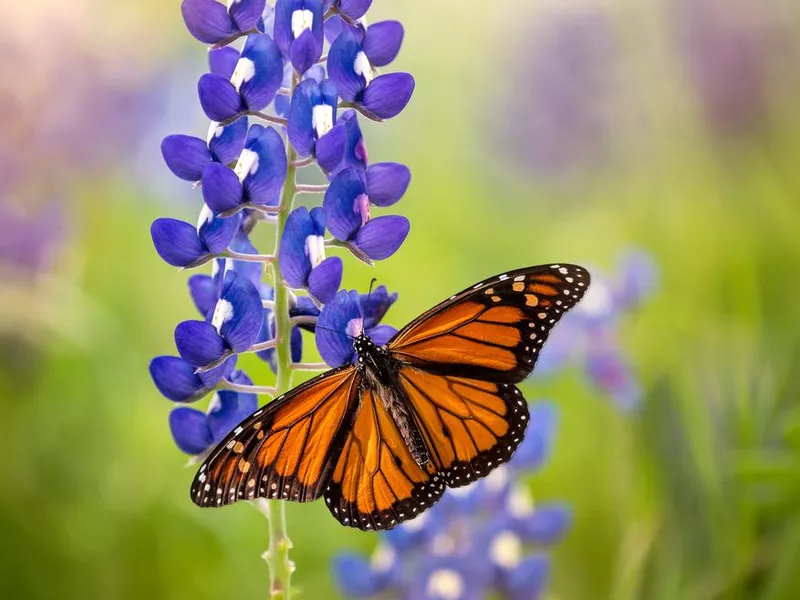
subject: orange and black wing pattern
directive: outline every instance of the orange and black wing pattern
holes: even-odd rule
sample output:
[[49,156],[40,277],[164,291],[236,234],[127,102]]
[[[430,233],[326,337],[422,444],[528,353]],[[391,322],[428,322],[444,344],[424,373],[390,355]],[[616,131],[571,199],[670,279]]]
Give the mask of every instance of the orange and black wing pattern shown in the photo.
[[529,417],[528,405],[518,388],[513,384],[489,382],[467,378],[434,374],[406,366],[400,373],[400,381],[438,474],[442,477],[448,487],[461,487],[485,476],[493,469],[511,458],[524,437]]
[[493,277],[454,296],[425,313],[400,331],[387,345],[391,353],[403,362],[433,373],[506,383],[518,383],[531,373],[542,346],[560,317],[578,302],[588,288],[590,277],[586,270],[576,265],[556,264],[522,269]]
[[326,503],[333,516],[343,524],[365,530],[388,530],[402,522],[413,518],[439,500],[445,488],[445,482],[431,462],[424,469],[415,461],[396,424],[387,411],[381,399],[376,397],[373,391],[365,388],[362,392],[359,411],[345,442],[328,487],[324,493]]
[[358,409],[358,388],[361,377],[354,366],[346,366],[325,373],[299,386],[256,412],[237,427],[220,443],[198,471],[191,487],[191,497],[198,506],[208,507],[227,505],[239,500],[263,497],[305,502],[318,498],[324,491]]

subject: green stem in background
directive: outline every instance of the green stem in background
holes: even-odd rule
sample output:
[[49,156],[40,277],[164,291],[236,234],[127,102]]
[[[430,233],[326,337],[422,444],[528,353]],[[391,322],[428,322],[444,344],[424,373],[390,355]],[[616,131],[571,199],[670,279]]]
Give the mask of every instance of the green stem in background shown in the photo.
[[[291,348],[290,344],[292,324],[289,313],[289,290],[285,284],[281,275],[278,255],[278,250],[288,217],[297,191],[295,162],[298,156],[287,139],[287,158],[288,168],[277,219],[275,257],[271,264],[273,271],[274,295],[274,316],[275,322],[277,375],[276,388],[276,395],[280,396],[290,389],[292,372]],[[292,545],[287,533],[285,511],[285,502],[278,500],[267,500],[261,499],[257,501],[258,508],[268,517],[270,540],[269,547],[263,556],[269,567],[271,580],[270,597],[274,600],[289,600],[291,595],[290,580],[295,567],[293,562],[289,559],[289,551]],[[289,93],[293,93],[298,81],[295,75]]]

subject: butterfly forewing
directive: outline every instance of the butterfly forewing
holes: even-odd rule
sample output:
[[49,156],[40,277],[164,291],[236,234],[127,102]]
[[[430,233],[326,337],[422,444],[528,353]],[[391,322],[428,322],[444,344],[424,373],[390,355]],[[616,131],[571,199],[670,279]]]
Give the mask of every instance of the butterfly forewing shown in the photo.
[[371,390],[365,389],[361,395],[360,407],[353,426],[346,439],[338,462],[334,470],[329,487],[324,494],[329,510],[342,524],[366,530],[380,530],[389,529],[404,521],[412,518],[436,502],[444,491],[445,483],[432,464],[424,468],[418,465],[381,400]]
[[553,327],[565,312],[574,306],[589,286],[589,273],[577,265],[560,264],[528,268],[493,277],[466,290],[433,308],[401,330],[388,344],[390,351],[400,359],[427,371],[451,375],[458,375],[496,382],[518,383],[531,373],[541,348]]
[[328,372],[301,385],[253,414],[221,442],[201,467],[191,487],[191,497],[198,506],[222,506],[243,498],[266,497],[305,502],[318,498],[325,488],[357,409],[357,393],[360,376],[353,365]]

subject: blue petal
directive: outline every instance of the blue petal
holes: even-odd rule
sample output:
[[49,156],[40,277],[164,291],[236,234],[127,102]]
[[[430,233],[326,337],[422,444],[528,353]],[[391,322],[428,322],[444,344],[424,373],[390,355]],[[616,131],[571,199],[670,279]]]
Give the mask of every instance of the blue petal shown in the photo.
[[214,216],[209,209],[205,209],[210,216],[203,221],[200,225],[198,234],[200,238],[206,246],[211,254],[217,255],[226,250],[241,226],[242,215],[240,214],[225,218]]
[[316,64],[310,68],[304,75],[304,79],[310,79],[320,83],[326,78],[326,70],[323,64]]
[[174,334],[176,346],[181,357],[194,367],[202,367],[219,359],[228,351],[228,347],[212,325],[204,321],[184,321],[177,326]]
[[203,173],[202,182],[202,195],[207,206],[216,214],[234,209],[241,206],[244,192],[241,182],[234,171],[221,163],[214,163],[209,165]]
[[317,162],[324,172],[334,174],[338,172],[338,167],[342,162],[345,155],[347,136],[346,128],[343,124],[342,126],[335,126],[323,136],[317,140],[315,147]]
[[385,590],[389,583],[384,573],[374,570],[368,561],[360,556],[351,554],[343,554],[334,558],[333,563],[334,576],[344,596],[354,598],[370,598]]
[[229,12],[230,16],[241,32],[248,31],[256,27],[264,12],[266,4],[266,0],[239,0],[230,4]]
[[205,413],[192,408],[180,407],[173,410],[169,416],[169,425],[174,440],[179,449],[187,454],[194,455],[203,453],[214,443],[207,423]]
[[303,345],[302,332],[299,327],[296,326],[292,328],[290,345],[291,349],[292,362],[297,363],[302,361],[302,355]]
[[389,342],[396,334],[398,330],[394,327],[387,325],[380,325],[367,329],[366,333],[376,345],[381,346]]
[[324,236],[327,222],[327,216],[323,208],[319,207],[311,208],[310,215],[314,234],[320,236]]
[[215,126],[209,136],[208,147],[213,155],[217,162],[227,165],[236,160],[244,147],[248,129],[248,118],[242,118],[225,127]]
[[203,383],[206,388],[210,389],[217,385],[219,381],[230,376],[236,365],[238,357],[234,355],[225,360],[222,364],[210,370],[202,372],[197,374],[199,378]]
[[537,600],[541,598],[548,581],[550,570],[550,560],[547,556],[540,554],[523,559],[506,577],[505,586],[507,590],[509,600]]
[[175,175],[184,180],[194,182],[200,180],[205,167],[212,162],[213,158],[206,144],[199,138],[183,135],[170,135],[163,139],[161,146],[162,155],[167,166]]
[[332,367],[336,367],[350,363],[355,359],[355,353],[352,337],[358,335],[363,327],[363,321],[360,304],[357,292],[341,290],[336,294],[335,298],[324,307],[317,321],[316,336],[317,349],[325,362]]
[[397,21],[382,21],[374,24],[368,27],[366,34],[362,43],[363,49],[373,66],[378,67],[386,66],[394,60],[399,52],[404,36],[404,30],[402,24]]
[[219,298],[220,288],[211,276],[200,274],[191,276],[188,280],[188,285],[191,297],[197,309],[204,318],[207,318],[214,308]]
[[308,278],[308,292],[323,304],[331,301],[336,294],[341,284],[343,269],[342,260],[338,257],[328,257],[312,270]]
[[263,308],[260,294],[258,288],[249,280],[231,271],[226,273],[220,300],[215,311],[213,324],[219,328],[219,333],[234,352],[243,352],[254,344],[263,325]]
[[194,372],[194,368],[179,357],[167,356],[160,356],[153,359],[149,366],[150,374],[157,388],[164,396],[173,401],[180,402],[192,402],[207,394],[209,390]]
[[328,58],[328,71],[342,99],[353,102],[359,97],[366,87],[366,81],[364,77],[356,73],[355,68],[356,59],[362,48],[351,31],[345,30],[330,47]]
[[342,113],[339,120],[343,121],[346,133],[346,145],[343,162],[339,169],[354,167],[362,169],[366,169],[368,161],[367,151],[359,124],[357,115],[353,109]]
[[[253,393],[242,393],[229,390],[219,390],[208,411],[207,421],[214,442],[218,443],[240,423],[258,409],[257,395]],[[236,371],[231,377],[231,382],[242,385],[253,385],[250,379],[243,371]]]
[[291,212],[287,220],[281,240],[278,254],[281,276],[290,286],[296,289],[301,289],[306,286],[312,267],[309,257],[306,252],[306,242],[309,236],[314,235],[312,220],[306,207],[300,207]]
[[318,307],[311,299],[305,296],[298,296],[290,309],[290,316],[309,316],[318,317],[320,313],[320,309]]
[[289,55],[290,48],[293,38],[292,24],[291,23],[293,13],[295,9],[296,0],[277,0],[275,3],[274,16],[274,40],[285,56]]
[[227,38],[235,33],[235,25],[231,20],[224,6],[214,0],[184,0],[181,7],[184,20],[187,28],[194,37],[203,43],[214,44]]
[[240,113],[246,108],[232,83],[227,79],[215,74],[205,73],[198,82],[198,92],[201,105],[206,115],[214,121],[222,121],[231,118]]
[[525,436],[512,459],[511,464],[514,468],[522,470],[533,470],[539,468],[549,456],[552,449],[557,423],[557,408],[549,402],[537,402],[529,407],[530,416],[528,428]]
[[298,73],[303,74],[317,62],[322,54],[323,43],[321,37],[317,38],[312,31],[306,30],[291,44],[290,55],[291,61]]
[[226,79],[230,79],[235,69],[237,63],[240,57],[239,51],[232,47],[228,46],[223,48],[215,49],[210,50],[208,54],[209,67],[210,73],[218,75]]
[[[251,34],[246,40],[237,69],[242,68],[244,73],[253,75],[251,79],[242,82],[238,90],[248,110],[258,111],[263,110],[271,103],[282,84],[284,67],[283,60],[280,50],[273,40],[268,36],[263,34]],[[248,60],[253,64],[248,64]]]
[[375,163],[367,168],[367,192],[372,203],[378,206],[385,207],[396,203],[405,193],[410,183],[411,175],[410,169],[406,166],[398,163]]
[[372,0],[339,0],[339,10],[353,20],[357,20],[364,16],[372,4]]
[[151,226],[151,236],[157,252],[168,264],[179,267],[186,267],[195,266],[212,258],[206,247],[198,236],[196,228],[186,222],[168,218],[158,218]]
[[388,310],[396,301],[398,297],[398,293],[389,294],[385,286],[382,285],[373,290],[369,294],[361,295],[360,300],[364,317],[364,325],[366,329],[371,329],[377,326],[383,318]]
[[365,90],[360,102],[367,110],[382,119],[393,118],[403,110],[410,100],[414,90],[415,82],[412,76],[407,73],[392,73],[376,77]]
[[245,192],[245,201],[265,205],[277,205],[286,177],[287,165],[286,153],[283,141],[279,133],[271,127],[266,128],[255,124],[251,129],[245,150],[237,165],[237,173],[242,180]]
[[316,81],[307,79],[300,83],[295,90],[291,100],[287,128],[289,140],[300,156],[306,157],[312,155],[314,151],[315,133],[312,125],[313,119],[313,110],[314,106],[321,103],[321,93]]
[[635,410],[639,406],[641,398],[641,391],[628,360],[618,348],[597,346],[591,349],[586,360],[586,367],[589,378],[596,386],[611,397],[620,409],[627,411]]
[[366,188],[359,172],[354,167],[343,171],[334,178],[324,196],[323,205],[328,218],[327,226],[333,236],[342,241],[346,241],[352,238],[362,226],[362,215],[356,209],[356,201],[362,194],[366,195]]
[[354,239],[354,244],[366,254],[371,260],[384,260],[396,252],[405,240],[410,230],[410,222],[403,216],[382,216],[370,220],[359,230]]
[[615,294],[615,299],[620,310],[628,310],[636,307],[649,295],[655,290],[658,284],[658,268],[653,258],[649,253],[639,250],[630,250],[620,257],[618,270],[621,274],[621,280]]
[[533,513],[529,516],[521,520],[520,525],[521,533],[524,540],[530,543],[543,545],[552,544],[560,540],[572,524],[572,511],[566,503],[548,503],[546,504],[537,504]]

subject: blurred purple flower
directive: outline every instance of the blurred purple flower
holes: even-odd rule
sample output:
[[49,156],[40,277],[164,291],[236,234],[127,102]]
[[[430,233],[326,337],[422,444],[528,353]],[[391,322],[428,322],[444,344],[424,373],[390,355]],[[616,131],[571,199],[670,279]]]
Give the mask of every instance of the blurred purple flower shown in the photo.
[[508,104],[503,112],[502,131],[513,160],[523,172],[535,171],[539,176],[557,177],[607,160],[615,133],[614,124],[607,113],[607,107],[614,85],[614,72],[620,52],[610,17],[603,9],[589,9],[578,15],[574,11],[560,12],[550,15],[542,30],[533,36],[526,35],[515,54],[523,57],[516,71],[513,92],[508,94]]
[[589,381],[610,398],[623,410],[637,409],[641,396],[641,390],[633,369],[620,343],[618,331],[625,313],[635,310],[657,288],[658,270],[651,256],[645,252],[632,250],[622,255],[619,260],[616,274],[610,278],[594,272],[592,286],[580,304],[563,318],[541,353],[534,376],[545,377],[558,371],[570,362],[580,364],[585,371]]

